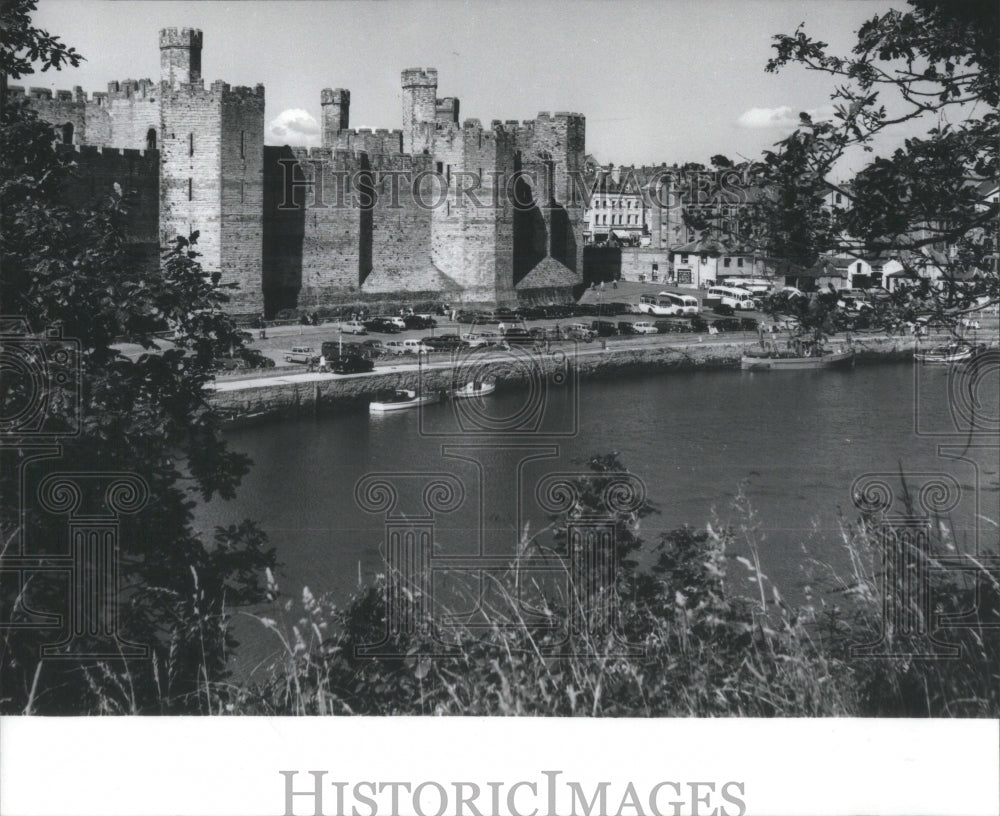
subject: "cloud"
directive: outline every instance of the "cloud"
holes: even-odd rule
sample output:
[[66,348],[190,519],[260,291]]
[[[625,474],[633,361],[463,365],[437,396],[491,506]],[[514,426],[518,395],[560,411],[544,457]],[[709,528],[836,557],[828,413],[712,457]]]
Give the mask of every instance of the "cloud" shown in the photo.
[[[772,108],[751,108],[743,113],[736,121],[737,126],[750,129],[766,129],[770,128],[786,130],[792,130],[799,125],[799,111],[787,106],[780,106]],[[805,110],[815,121],[831,118],[833,111],[830,107]]]
[[320,126],[313,116],[303,109],[286,109],[268,123],[266,128],[265,141],[272,144],[286,144],[292,146],[320,146]]

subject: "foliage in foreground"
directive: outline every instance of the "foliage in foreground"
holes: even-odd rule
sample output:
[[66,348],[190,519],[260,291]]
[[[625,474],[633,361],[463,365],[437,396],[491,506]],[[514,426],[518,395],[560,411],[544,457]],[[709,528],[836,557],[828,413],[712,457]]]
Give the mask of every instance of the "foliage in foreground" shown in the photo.
[[[0,7],[0,77],[0,298],[4,312],[28,323],[27,344],[53,328],[78,344],[69,379],[79,395],[78,409],[61,404],[52,409],[54,430],[78,430],[75,436],[62,436],[58,454],[39,464],[39,438],[21,438],[5,424],[0,455],[0,556],[16,554],[20,542],[38,564],[23,575],[4,569],[0,581],[0,712],[59,714],[87,712],[203,713],[217,708],[234,642],[227,625],[229,609],[264,600],[263,569],[276,563],[261,533],[249,522],[203,535],[194,525],[195,500],[232,496],[250,462],[228,448],[205,394],[215,357],[243,344],[242,334],[224,311],[228,288],[202,269],[195,248],[196,234],[175,239],[154,271],[137,264],[129,236],[131,197],[128,189],[103,189],[93,205],[68,206],[65,192],[74,179],[73,153],[55,149],[52,126],[40,120],[24,99],[6,98],[6,79],[66,64],[77,64],[82,57],[46,32],[29,27],[32,0],[15,0]],[[67,551],[65,518],[43,511],[19,481],[22,466],[34,485],[45,471],[94,474],[94,481],[113,473],[133,474],[149,491],[144,508],[121,522],[119,637],[150,648],[152,658],[104,663],[74,659],[40,659],[41,646],[58,641],[63,628],[50,620],[47,628],[35,628],[38,611],[66,617],[71,600],[65,576],[50,570]],[[5,421],[24,403],[32,384],[5,367],[0,395]],[[88,608],[77,646],[93,647],[87,638],[99,613]],[[162,330],[172,330],[173,343],[162,342]],[[132,344],[139,351],[125,355],[122,343]]]
[[[484,629],[465,624],[435,639],[427,628],[382,645],[398,657],[358,657],[356,650],[383,638],[388,626],[384,577],[339,608],[304,591],[300,609],[289,600],[276,617],[261,620],[281,640],[282,653],[262,680],[244,689],[235,709],[247,714],[415,714],[660,716],[997,716],[1000,710],[1000,632],[959,629],[945,638],[962,646],[960,660],[854,658],[850,647],[876,641],[882,629],[879,557],[871,518],[845,528],[843,543],[851,556],[852,574],[841,578],[826,570],[824,594],[810,595],[803,605],[790,606],[762,572],[755,552],[759,534],[750,506],[738,499],[744,521],[735,527],[681,528],[661,537],[649,566],[640,566],[639,518],[653,508],[615,517],[623,569],[615,594],[620,611],[619,629],[639,650],[631,655],[590,620],[578,640],[563,643],[563,631],[546,625],[567,615],[568,593],[541,586],[533,596],[512,572],[494,581]],[[984,569],[959,580],[937,575],[934,595],[939,612],[969,611],[979,581],[979,622],[1000,626],[1000,586]],[[524,543],[521,561],[557,552],[566,519],[556,519],[552,529],[553,551],[543,552],[538,537]],[[601,494],[601,472],[612,459],[597,457],[591,463],[597,472],[584,492],[593,499]],[[753,591],[748,598],[735,586],[748,578]],[[750,556],[732,558],[733,549],[744,549]],[[537,602],[516,604],[528,596]]]

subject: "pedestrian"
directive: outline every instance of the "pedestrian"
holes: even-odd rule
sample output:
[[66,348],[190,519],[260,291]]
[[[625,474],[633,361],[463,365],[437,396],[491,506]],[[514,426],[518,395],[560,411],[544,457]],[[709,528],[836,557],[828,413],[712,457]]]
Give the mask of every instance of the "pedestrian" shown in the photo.
[[319,372],[326,372],[326,360],[325,355],[320,354],[319,363]]
[[501,321],[498,325],[498,330],[502,336],[505,332],[506,328],[504,323]]
[[617,289],[618,288],[617,283],[617,279],[615,279],[612,281],[613,287],[613,289]]

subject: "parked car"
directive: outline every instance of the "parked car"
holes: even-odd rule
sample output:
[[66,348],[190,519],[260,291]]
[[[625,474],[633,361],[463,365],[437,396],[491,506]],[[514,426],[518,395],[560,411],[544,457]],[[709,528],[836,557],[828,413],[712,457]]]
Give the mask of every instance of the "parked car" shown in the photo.
[[475,347],[497,345],[501,343],[503,339],[499,333],[491,332],[471,332],[461,336],[461,339],[471,347]]
[[598,336],[603,337],[615,336],[619,333],[615,324],[610,321],[596,320],[592,322],[590,327]]
[[724,316],[731,316],[735,314],[735,310],[733,306],[722,303],[717,303],[713,308],[714,313]]
[[634,335],[638,333],[634,328],[635,324],[631,321],[619,321],[617,325],[618,329],[620,335]]
[[430,337],[424,337],[421,341],[424,345],[435,351],[450,351],[459,348],[467,347],[468,344],[457,335],[452,333]]
[[428,315],[414,315],[406,315],[403,319],[406,329],[414,329],[425,330],[438,326],[437,321]]
[[380,318],[396,326],[401,332],[407,328],[404,318],[400,316],[390,315],[384,315]]
[[462,310],[457,313],[456,318],[456,322],[470,324],[482,321],[485,317],[484,313],[472,310]]
[[337,326],[338,330],[342,333],[347,334],[364,335],[368,333],[364,323],[358,320],[341,321]]
[[425,354],[429,353],[433,350],[431,347],[424,344],[420,340],[411,338],[400,341],[402,342],[404,353]]
[[726,332],[741,331],[741,323],[738,318],[730,317],[729,317],[716,320],[710,325],[720,332]]
[[595,332],[582,323],[573,323],[563,332],[568,339],[582,340],[586,342],[591,342],[595,336]]
[[365,356],[374,359],[386,355],[384,344],[381,340],[373,339],[365,340],[361,345],[361,347],[364,351]]
[[308,363],[317,357],[315,349],[309,346],[293,346],[291,350],[284,355],[285,362],[304,363]]
[[639,321],[630,324],[632,328],[633,333],[638,334],[656,334],[660,332],[655,325],[647,321]]
[[509,344],[526,344],[530,345],[535,343],[536,339],[529,331],[522,327],[513,327],[506,329],[503,335],[503,340]]
[[352,355],[340,357],[327,362],[327,366],[330,371],[337,374],[343,374],[364,373],[372,371],[374,367],[373,361],[360,356]]
[[604,312],[609,315],[613,315],[632,314],[639,313],[637,305],[625,302],[612,302],[605,305]]
[[378,317],[364,321],[364,327],[368,330],[373,332],[394,334],[392,333],[399,333],[400,329],[396,324],[384,318]]
[[268,368],[273,368],[276,364],[273,359],[265,355],[259,349],[242,348],[240,351],[240,356],[244,362],[246,367],[251,369]]

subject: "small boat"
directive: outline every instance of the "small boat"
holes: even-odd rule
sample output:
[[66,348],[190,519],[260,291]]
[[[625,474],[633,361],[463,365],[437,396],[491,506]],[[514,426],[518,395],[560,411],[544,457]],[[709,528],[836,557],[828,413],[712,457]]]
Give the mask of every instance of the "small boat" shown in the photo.
[[423,405],[437,402],[439,398],[438,393],[420,394],[413,390],[403,389],[397,389],[389,396],[370,403],[369,410],[371,414],[378,414],[417,407]]
[[848,367],[854,364],[854,351],[822,351],[818,354],[814,349],[812,354],[803,355],[792,352],[760,351],[749,351],[742,356],[741,365],[742,370],[804,370],[837,367]]
[[470,381],[460,388],[453,390],[452,395],[453,399],[481,397],[493,393],[496,388],[495,382]]
[[924,350],[915,351],[915,359],[924,365],[945,365],[962,362],[971,359],[978,350],[975,346],[952,344],[945,346],[941,346]]

